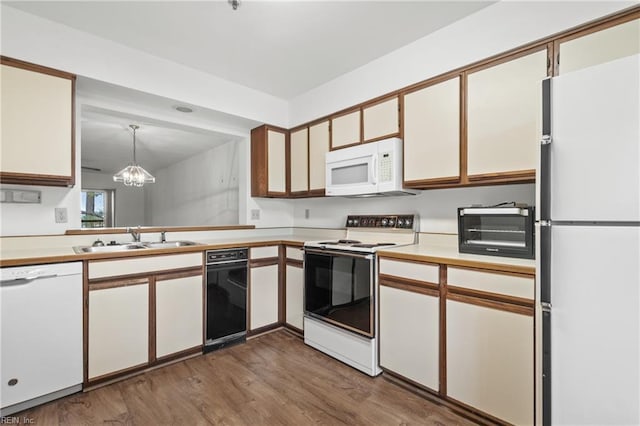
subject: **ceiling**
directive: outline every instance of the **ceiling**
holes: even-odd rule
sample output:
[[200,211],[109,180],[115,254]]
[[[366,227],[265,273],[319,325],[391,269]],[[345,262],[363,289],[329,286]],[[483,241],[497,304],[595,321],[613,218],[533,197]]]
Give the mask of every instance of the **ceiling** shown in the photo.
[[242,1],[235,12],[226,0],[219,1],[30,1],[4,2],[12,7],[151,54],[284,99],[290,99],[452,23],[489,5],[494,1]]
[[[290,99],[452,23],[493,3],[489,1],[242,1],[235,12],[226,0],[202,1],[3,1],[4,4],[68,26],[284,99]],[[180,114],[175,111],[176,101],[85,78],[78,76],[78,94],[91,102],[81,102],[81,166],[100,169],[103,173],[115,173],[132,160],[132,134],[129,124],[140,124],[137,134],[137,161],[151,173],[229,141],[238,140],[259,123],[194,106],[193,114]]]

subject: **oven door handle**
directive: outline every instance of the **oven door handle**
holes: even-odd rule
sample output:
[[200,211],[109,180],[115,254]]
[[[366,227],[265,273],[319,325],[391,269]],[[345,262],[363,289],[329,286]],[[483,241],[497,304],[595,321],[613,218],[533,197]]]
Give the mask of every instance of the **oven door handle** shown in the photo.
[[305,253],[328,255],[341,256],[359,258],[370,260],[372,260],[374,256],[373,254],[362,254],[358,253],[341,251],[326,249],[316,249],[304,248]]

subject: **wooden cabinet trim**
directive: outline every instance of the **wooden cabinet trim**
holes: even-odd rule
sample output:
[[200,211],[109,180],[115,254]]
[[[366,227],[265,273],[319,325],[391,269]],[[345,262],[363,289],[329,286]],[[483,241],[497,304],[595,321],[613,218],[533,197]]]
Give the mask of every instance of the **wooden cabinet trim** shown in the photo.
[[172,272],[168,272],[159,274],[155,274],[156,281],[161,281],[173,279],[184,278],[194,276],[201,276],[205,274],[203,267],[196,267]]
[[269,257],[271,258],[267,258],[253,259],[249,261],[249,267],[252,268],[256,268],[268,266],[277,265],[279,264],[279,257]]
[[514,171],[494,173],[489,173],[472,175],[468,175],[467,177],[469,181],[493,181],[503,179],[501,180],[507,179],[512,182],[519,181],[528,181],[535,182],[536,173],[535,169],[528,169],[530,170]]
[[74,74],[52,68],[20,60],[5,56],[0,55],[0,64],[31,71],[39,73],[46,74],[58,77],[73,80],[77,79],[75,74]]
[[94,386],[100,384],[106,384],[106,382],[114,381],[114,379],[118,379],[131,374],[143,371],[149,367],[149,363],[145,363],[130,367],[120,370],[92,378],[84,383],[84,391],[89,387]]
[[534,300],[532,299],[525,298],[494,293],[484,291],[449,285],[447,285],[449,294],[467,295],[465,296],[480,298],[494,301],[502,303],[506,303],[529,307],[534,307]]
[[153,363],[151,363],[151,367],[158,365],[163,364],[167,362],[184,358],[193,355],[197,355],[201,354],[203,349],[203,345],[199,345],[175,353],[160,357],[157,357]]
[[535,272],[527,273],[512,271],[505,269],[494,269],[477,267],[469,266],[461,266],[448,264],[447,267],[458,269],[481,272],[486,273],[495,273],[495,274],[511,276],[523,278],[531,278],[529,279],[535,278]]
[[447,280],[447,268],[441,265],[439,272],[439,289],[440,293],[439,306],[439,324],[440,328],[439,343],[439,369],[439,393],[441,397],[445,397],[447,394],[447,323],[447,306],[446,302],[448,289],[446,284]]
[[148,363],[152,364],[156,362],[156,277],[151,277],[149,281],[148,304]]
[[301,268],[303,267],[303,261],[295,259],[291,259],[287,258],[286,261],[286,265]]
[[439,285],[435,283],[421,281],[400,277],[383,274],[379,274],[379,283],[381,286],[385,286],[416,293],[424,294],[436,297],[439,297]]
[[[372,100],[366,101],[360,105],[361,111],[361,143],[373,142],[393,137],[397,137],[401,135],[402,131],[402,98],[400,91],[397,91],[388,96],[379,97]],[[397,106],[398,121],[397,124],[397,131],[370,138],[365,138],[365,110],[380,104],[393,100],[395,98]]]
[[115,276],[103,277],[89,280],[89,285],[94,286],[102,283],[106,283],[118,281],[134,280],[138,279],[143,280],[153,276],[165,276],[186,273],[194,275],[197,275],[196,271],[202,274],[202,267],[188,267],[186,268],[168,270],[161,270]]
[[[534,315],[534,310],[533,303],[530,307],[518,305],[501,301],[491,300],[471,296],[463,294],[452,293],[450,290],[447,295],[447,300],[493,309],[533,317]],[[452,290],[450,286],[447,289]]]
[[634,6],[626,10],[608,17],[597,19],[574,29],[565,32],[554,38],[553,43],[559,44],[603,30],[640,18],[640,6]]
[[[501,425],[502,426],[507,426],[511,425],[511,424],[478,409],[446,395],[446,400],[451,403],[462,408],[467,411],[472,413],[480,418],[489,424]],[[465,413],[458,410],[453,410],[460,413],[465,415]]]
[[453,184],[457,186],[460,181],[460,176],[449,176],[451,177],[446,177],[426,179],[407,181],[403,182],[404,186],[410,188],[415,188],[419,189],[428,186],[436,185]]
[[141,277],[128,277],[111,278],[96,280],[89,281],[88,288],[89,291],[94,291],[122,287],[132,286],[145,284],[149,284],[151,279],[147,276]]

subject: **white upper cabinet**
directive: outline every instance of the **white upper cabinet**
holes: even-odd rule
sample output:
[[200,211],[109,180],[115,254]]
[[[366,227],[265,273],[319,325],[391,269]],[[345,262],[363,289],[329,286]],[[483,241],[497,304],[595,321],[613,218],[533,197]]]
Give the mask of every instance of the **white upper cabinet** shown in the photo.
[[268,192],[277,192],[281,193],[286,191],[286,158],[285,135],[282,133],[269,130],[267,139],[268,143],[268,152],[267,156],[268,160],[268,168],[269,172],[268,177]]
[[323,191],[325,187],[325,155],[329,150],[329,142],[330,138],[329,129],[329,121],[327,120],[309,127],[309,189],[312,191]]
[[559,72],[561,74],[640,53],[640,18],[625,23],[579,37],[559,42]]
[[533,179],[537,165],[537,155],[541,129],[542,102],[541,97],[541,81],[547,77],[547,53],[546,49],[468,74],[467,87],[467,135],[468,161],[467,170],[470,180],[481,178],[523,174]]
[[75,163],[73,118],[74,112],[74,86],[75,76],[3,57],[0,74],[1,88],[1,133],[0,182],[5,183],[62,186],[71,186],[75,183],[74,170]]
[[363,129],[364,133],[363,137],[364,141],[374,140],[388,136],[394,136],[398,134],[400,130],[399,119],[399,98],[396,96],[388,100],[363,108]]
[[284,129],[280,129],[265,125],[252,129],[251,134],[251,195],[255,197],[283,196],[287,196],[287,147],[288,131]]
[[460,78],[458,77],[405,94],[403,100],[404,152],[404,182],[431,180],[438,182],[458,182],[460,174]]
[[291,181],[289,190],[293,193],[309,191],[309,150],[308,129],[306,127],[290,133],[290,177]]
[[331,120],[331,148],[333,149],[362,142],[361,141],[361,112],[359,109],[349,113],[334,117]]

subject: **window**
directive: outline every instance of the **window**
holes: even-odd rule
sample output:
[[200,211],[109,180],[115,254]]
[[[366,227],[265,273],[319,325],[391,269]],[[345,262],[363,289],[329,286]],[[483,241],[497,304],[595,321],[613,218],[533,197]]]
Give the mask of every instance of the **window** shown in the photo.
[[109,227],[113,226],[113,190],[95,190],[83,189],[81,197],[81,228],[90,228]]

